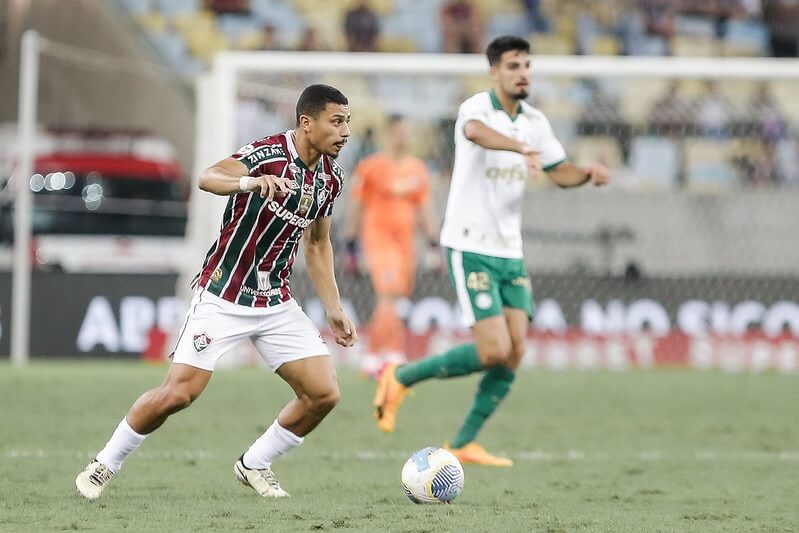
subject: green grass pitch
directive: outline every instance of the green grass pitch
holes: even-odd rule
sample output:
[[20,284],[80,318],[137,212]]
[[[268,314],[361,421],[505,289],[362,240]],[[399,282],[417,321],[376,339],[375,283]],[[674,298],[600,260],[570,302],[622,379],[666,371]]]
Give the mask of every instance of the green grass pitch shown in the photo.
[[166,367],[94,362],[90,363],[36,363],[22,370],[0,365],[0,531],[91,530],[226,531],[256,529],[275,531],[354,530],[381,531],[799,531],[799,376],[744,375],[678,370],[578,373],[523,372],[509,397],[481,435],[483,445],[511,456],[517,464],[508,470],[467,466],[464,492],[452,505],[416,506],[406,499],[398,482],[402,465],[411,451],[450,439],[471,400],[477,377],[421,384],[403,407],[395,434],[379,434],[371,418],[372,383],[341,369],[342,402],[304,445],[275,464],[275,471],[292,499],[264,500],[232,478],[232,462],[262,432],[291,393],[277,377],[261,369],[221,370],[214,376],[208,390],[190,409],[173,417],[134,454],[100,500],[91,503],[80,498],[73,485],[74,477],[101,446],[135,397],[161,380]]

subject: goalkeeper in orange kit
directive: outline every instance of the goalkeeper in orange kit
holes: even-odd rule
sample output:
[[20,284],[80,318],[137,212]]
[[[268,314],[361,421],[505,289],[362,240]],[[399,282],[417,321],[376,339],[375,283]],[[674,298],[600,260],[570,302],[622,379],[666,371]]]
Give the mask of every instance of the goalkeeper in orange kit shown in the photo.
[[428,172],[424,162],[409,153],[410,131],[407,120],[397,115],[388,118],[385,150],[364,158],[356,167],[350,215],[346,228],[348,257],[347,268],[351,274],[358,274],[358,240],[366,259],[376,298],[376,302],[369,325],[369,347],[362,360],[361,372],[373,376],[384,362],[405,362],[405,326],[397,311],[398,300],[409,297],[414,285],[416,261],[416,227],[420,227],[431,249],[437,249],[437,229],[431,204]]

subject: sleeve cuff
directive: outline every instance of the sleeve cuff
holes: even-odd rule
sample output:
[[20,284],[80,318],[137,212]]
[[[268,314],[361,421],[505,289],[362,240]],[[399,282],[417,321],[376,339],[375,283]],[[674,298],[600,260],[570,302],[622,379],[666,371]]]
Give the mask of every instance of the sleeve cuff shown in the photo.
[[543,171],[548,172],[554,169],[566,161],[566,158],[564,158],[560,160],[548,165],[543,167]]

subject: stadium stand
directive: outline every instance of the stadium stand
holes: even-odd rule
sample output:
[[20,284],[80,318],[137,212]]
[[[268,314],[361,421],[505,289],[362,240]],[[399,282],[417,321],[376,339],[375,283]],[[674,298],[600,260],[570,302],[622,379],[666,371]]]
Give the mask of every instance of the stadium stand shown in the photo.
[[[529,36],[535,54],[554,54],[716,56],[768,56],[771,52],[773,18],[767,3],[723,2],[711,7],[652,0],[612,0],[599,6],[577,1],[535,1],[503,2],[495,0],[456,1],[384,0],[321,3],[308,0],[117,0],[133,16],[142,33],[153,44],[167,64],[190,75],[207,68],[214,54],[221,50],[320,50],[341,51],[355,46],[346,31],[347,14],[357,8],[378,18],[377,37],[373,50],[387,52],[439,52],[447,47],[442,22],[453,14],[474,13],[480,18],[473,41],[482,43],[504,32]],[[641,186],[674,187],[683,185],[700,191],[791,182],[792,173],[783,170],[795,145],[799,108],[790,83],[757,88],[745,83],[707,84],[688,82],[669,87],[661,80],[630,80],[618,88],[606,82],[590,87],[580,80],[560,81],[557,88],[541,80],[533,86],[532,102],[548,113],[558,134],[568,140],[578,137],[576,159],[584,158],[580,151],[608,150],[608,136],[615,138],[620,146],[607,152],[610,163],[627,169],[633,178],[653,158],[661,163],[657,177],[649,173]],[[445,111],[459,95],[484,89],[485,80],[453,85],[437,81],[431,88],[378,79],[374,87],[350,87],[351,94],[379,114],[355,128],[360,134],[373,126],[385,112],[400,111],[380,102],[411,102],[422,91],[428,105]],[[707,161],[701,150],[712,148],[719,137],[731,137],[756,148],[754,155],[734,161]],[[763,161],[775,160],[768,179],[754,176]],[[435,122],[422,125],[430,136],[442,124]],[[435,154],[427,153],[428,160],[435,165]],[[765,134],[769,143],[754,142]],[[559,94],[556,106],[548,95]],[[757,123],[766,115],[772,123]],[[758,91],[768,95],[758,101]]]

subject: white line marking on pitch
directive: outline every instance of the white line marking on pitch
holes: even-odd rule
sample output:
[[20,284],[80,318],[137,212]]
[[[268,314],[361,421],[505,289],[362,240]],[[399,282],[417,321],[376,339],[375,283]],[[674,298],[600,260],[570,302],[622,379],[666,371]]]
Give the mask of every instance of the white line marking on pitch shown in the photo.
[[[655,451],[622,452],[618,453],[572,450],[561,452],[553,452],[542,450],[531,450],[503,454],[513,459],[524,461],[593,461],[597,462],[633,460],[650,461],[742,461],[746,462],[767,461],[799,461],[799,451],[725,451],[699,450],[694,452],[670,453]],[[388,450],[358,450],[349,452],[313,451],[304,452],[298,455],[288,455],[282,460],[309,459],[376,461],[391,460],[405,460],[412,451]],[[96,452],[72,450],[10,449],[0,452],[0,457],[7,460],[46,459],[59,459],[72,458],[78,460],[86,460],[94,457]],[[134,456],[146,460],[207,460],[222,457],[217,453],[207,450],[159,451],[140,450]]]

